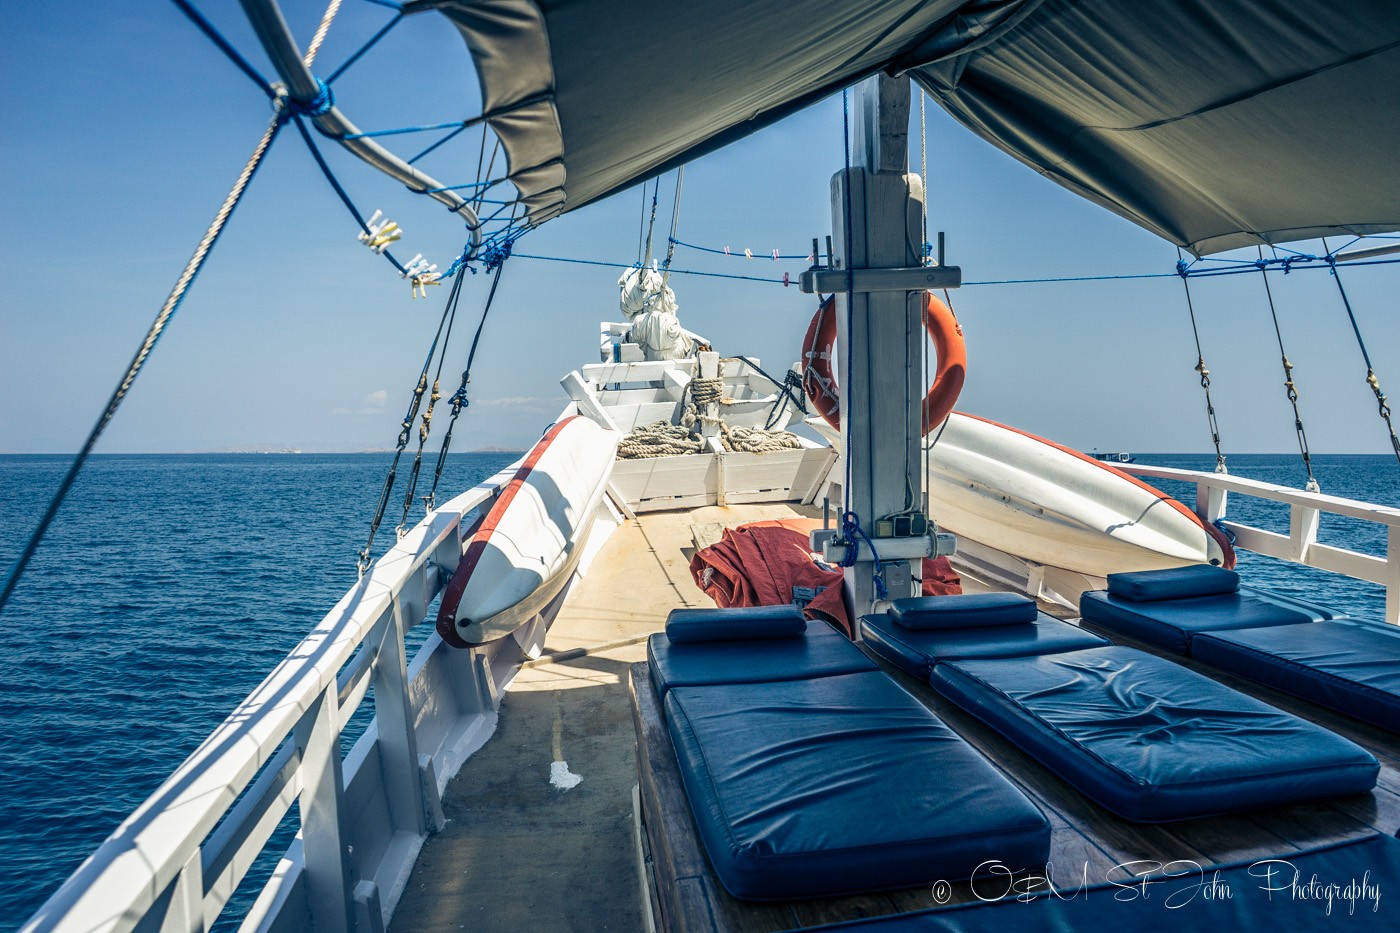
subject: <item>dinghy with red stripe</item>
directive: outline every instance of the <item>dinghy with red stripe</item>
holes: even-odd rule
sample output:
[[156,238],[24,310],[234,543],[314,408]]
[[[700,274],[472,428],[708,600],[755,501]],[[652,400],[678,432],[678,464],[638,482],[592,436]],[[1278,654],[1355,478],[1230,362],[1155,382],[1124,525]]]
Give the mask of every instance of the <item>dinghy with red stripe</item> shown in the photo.
[[444,591],[436,627],[443,640],[457,648],[483,644],[508,635],[538,614],[561,592],[576,568],[611,475],[619,435],[584,417],[572,416],[555,424],[527,455],[465,547],[461,561]]
[[929,445],[932,516],[940,527],[984,545],[1035,563],[1098,577],[1114,572],[1160,569],[1196,562],[1234,567],[1235,554],[1226,536],[1177,500],[1141,480],[1086,455],[1024,431],[969,414],[953,412],[937,441]]

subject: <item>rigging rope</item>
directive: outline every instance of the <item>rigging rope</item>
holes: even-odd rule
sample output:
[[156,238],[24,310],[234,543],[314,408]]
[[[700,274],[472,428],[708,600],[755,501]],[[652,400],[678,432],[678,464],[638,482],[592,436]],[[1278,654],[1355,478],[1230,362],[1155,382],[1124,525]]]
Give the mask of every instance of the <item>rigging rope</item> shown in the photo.
[[[928,232],[928,203],[929,191],[927,166],[926,105],[927,93],[920,87],[920,102],[921,180],[923,184],[922,225],[920,254],[921,258],[921,265],[926,264],[929,257],[930,247]],[[927,372],[925,372],[925,382],[927,385]]]
[[99,438],[127,395],[165,329],[175,314],[259,166],[285,121],[280,113],[269,123],[191,257],[186,264],[103,411],[94,425],[9,574],[0,593],[0,610],[6,604]]
[[1305,489],[1310,492],[1319,492],[1320,488],[1312,469],[1309,447],[1298,404],[1299,397],[1293,377],[1293,366],[1286,352],[1265,265],[1262,261],[1262,247],[1257,247],[1261,262],[1259,268],[1265,289],[1271,316],[1281,356],[1281,361],[1284,373],[1286,393],[1294,414],[1295,428],[1301,457],[1308,477]]
[[308,46],[303,57],[303,62],[307,69],[311,67],[320,48],[324,42],[330,27],[340,8],[342,0],[329,0],[328,5],[317,28],[317,30]]
[[358,553],[358,571],[361,577],[370,566],[373,542],[385,514],[396,479],[398,462],[409,441],[413,424],[417,417],[422,398],[428,388],[428,372],[437,353],[437,349],[454,302],[454,298],[460,290],[463,277],[459,276],[455,280],[442,314],[435,335],[421,369],[419,379],[411,395],[407,411],[402,421],[395,451],[378,500],[365,546]]
[[1377,401],[1379,414],[1386,426],[1394,454],[1400,463],[1400,441],[1392,421],[1392,414],[1387,395],[1383,392],[1353,311],[1339,274],[1335,256],[1327,249],[1326,238],[1321,238],[1333,276],[1367,368],[1366,381]]
[[650,213],[650,219],[647,226],[644,257],[641,263],[642,267],[650,265],[652,259],[654,227],[658,203],[659,185],[659,177],[654,184]]
[[499,261],[494,267],[492,281],[468,355],[458,388],[450,400],[451,416],[439,452],[434,472],[433,484],[429,492],[424,498],[426,511],[431,512],[435,507],[435,496],[445,465],[458,417],[463,409],[469,406],[467,391],[472,365],[487,318],[493,306],[504,263]]
[[663,290],[668,283],[671,263],[675,253],[676,239],[684,173],[684,164],[677,169],[676,184],[674,196],[670,234],[668,238],[668,247],[666,256],[662,266],[663,271],[662,282]]
[[186,0],[171,0],[224,54],[227,58],[247,76],[270,98],[275,98],[276,94],[272,86],[191,3]]
[[448,299],[449,313],[442,347],[429,398],[429,403],[420,420],[418,447],[405,488],[400,522],[396,527],[396,535],[400,540],[408,530],[408,520],[414,499],[422,462],[424,446],[429,435],[432,416],[437,401],[441,398],[440,389],[441,374],[445,362],[465,276],[457,276],[454,281]]
[[[1189,288],[1188,276],[1182,271],[1181,277],[1185,291],[1192,330],[1199,361],[1193,369],[1200,374],[1200,383],[1205,395],[1208,424],[1215,450],[1216,462],[1215,473],[1228,473],[1225,456],[1222,452],[1216,412],[1210,394],[1210,373],[1204,361],[1194,309]],[[1185,264],[1178,246],[1178,268],[1181,269]]]

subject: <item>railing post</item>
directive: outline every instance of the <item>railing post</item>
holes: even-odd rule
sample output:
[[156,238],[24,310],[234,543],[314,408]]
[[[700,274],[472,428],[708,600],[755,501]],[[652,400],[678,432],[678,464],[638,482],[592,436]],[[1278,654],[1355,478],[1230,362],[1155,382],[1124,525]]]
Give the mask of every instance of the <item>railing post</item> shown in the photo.
[[1206,522],[1212,523],[1225,517],[1227,508],[1227,491],[1213,486],[1204,481],[1198,480],[1197,484],[1195,512]]
[[401,596],[394,600],[392,624],[387,626],[374,666],[373,682],[375,710],[386,794],[393,831],[426,835],[424,808],[416,742],[415,719],[409,696],[404,637],[412,622],[408,616],[424,610]]
[[1388,527],[1387,545],[1386,594],[1385,621],[1394,624],[1400,624],[1400,526],[1392,525]]
[[305,863],[306,894],[310,914],[316,918],[317,933],[350,933],[352,928],[351,869],[342,826],[343,783],[339,736],[338,688],[333,679],[295,726],[294,738],[301,751],[302,788],[300,805]]
[[1309,550],[1317,537],[1320,515],[1319,509],[1293,504],[1290,508],[1290,544],[1293,562],[1307,563]]

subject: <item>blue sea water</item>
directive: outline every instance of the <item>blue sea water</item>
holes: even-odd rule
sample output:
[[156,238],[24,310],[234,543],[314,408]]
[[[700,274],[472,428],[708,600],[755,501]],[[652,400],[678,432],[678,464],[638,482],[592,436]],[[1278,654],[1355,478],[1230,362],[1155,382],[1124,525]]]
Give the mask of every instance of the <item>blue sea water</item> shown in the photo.
[[[96,456],[89,462],[0,621],[0,847],[6,870],[0,874],[0,931],[16,929],[109,833],[200,743],[356,582],[356,551],[363,546],[389,455],[250,455]],[[0,456],[0,568],[9,569],[69,463],[62,456]],[[439,502],[493,475],[519,456],[511,454],[461,454],[450,457],[439,490]],[[402,496],[396,496],[377,539],[376,554],[392,543]]]
[[[0,875],[0,932],[17,928],[109,832],[165,778],[355,582],[355,551],[362,546],[387,461],[387,455],[115,455],[93,457],[0,623],[0,847],[7,871]],[[65,457],[0,455],[0,569],[9,567],[69,461]],[[1385,601],[1381,587],[1242,553],[1241,569],[1255,583],[1313,599],[1360,617],[1379,617]],[[1400,470],[1391,457],[1317,456],[1314,467],[1325,493],[1400,507]],[[443,500],[506,467],[514,455],[466,454],[451,458],[442,486]],[[1362,522],[1324,515],[1320,536],[1325,543],[1383,555],[1384,529]],[[1297,457],[1239,455],[1229,461],[1234,474],[1299,486],[1304,478]],[[1287,508],[1233,497],[1230,518],[1286,533]],[[1141,455],[1140,462],[1208,471],[1214,458],[1202,455]],[[1191,504],[1195,489],[1163,481],[1159,485]],[[393,539],[393,515],[381,531],[381,547]]]

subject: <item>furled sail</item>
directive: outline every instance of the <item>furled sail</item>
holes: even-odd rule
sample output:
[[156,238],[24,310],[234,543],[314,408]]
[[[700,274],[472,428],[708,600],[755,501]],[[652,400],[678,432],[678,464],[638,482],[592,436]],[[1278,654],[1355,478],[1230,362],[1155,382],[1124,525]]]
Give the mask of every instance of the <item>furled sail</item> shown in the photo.
[[481,77],[484,107],[509,159],[510,173],[534,224],[578,207],[724,145],[876,71],[911,74],[958,120],[1039,173],[1180,245],[1202,253],[1339,232],[1372,233],[1400,228],[1400,4],[1390,0],[1333,0],[1326,4],[1259,3],[1255,0],[1177,0],[1167,3],[1114,0],[713,0],[698,4],[638,0],[416,0],[407,10],[438,9],[462,31]]

